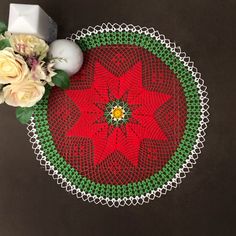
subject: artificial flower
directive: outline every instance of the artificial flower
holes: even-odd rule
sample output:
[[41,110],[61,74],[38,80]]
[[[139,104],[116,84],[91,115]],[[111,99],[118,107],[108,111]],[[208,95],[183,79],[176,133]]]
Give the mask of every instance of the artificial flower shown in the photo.
[[32,79],[40,81],[40,80],[45,81],[46,81],[47,77],[46,72],[45,74],[45,69],[43,68],[44,62],[40,63],[38,63],[32,67],[31,71]]
[[10,38],[12,34],[9,32],[7,30],[4,34],[0,34],[0,40],[7,39],[9,39]]
[[14,53],[13,49],[9,47],[6,48],[0,51],[0,82],[1,84],[5,84],[22,81],[29,71],[29,69],[23,57],[19,55]]
[[49,62],[47,65],[46,63],[42,61],[43,62],[39,62],[32,67],[31,72],[32,78],[36,80],[41,80],[45,86],[46,82],[47,83],[54,87],[54,84],[52,82],[52,77],[57,74],[56,73],[53,68],[55,64],[53,62]]
[[4,95],[2,90],[1,89],[1,84],[0,87],[0,104],[4,103]]
[[39,59],[40,61],[44,59],[47,55],[49,48],[49,47],[44,40],[40,39],[37,37],[32,35],[20,34],[12,35],[9,39],[10,43],[14,50],[16,52],[26,57],[35,57]]
[[43,96],[45,91],[45,88],[41,82],[37,80],[33,80],[30,74],[29,74],[25,80],[19,83],[15,83],[8,85],[3,88],[4,98],[5,101],[8,105],[16,107],[31,107],[35,105]]
[[49,62],[47,65],[47,80],[46,80],[49,85],[54,86],[54,83],[52,81],[52,77],[56,75],[57,73],[55,71],[55,67],[54,69],[55,63],[56,62],[51,61],[53,62]]

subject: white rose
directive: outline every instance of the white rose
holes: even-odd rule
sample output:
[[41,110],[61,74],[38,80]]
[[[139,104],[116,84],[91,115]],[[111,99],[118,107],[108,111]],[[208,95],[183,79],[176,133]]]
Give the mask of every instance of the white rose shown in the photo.
[[40,81],[32,80],[31,78],[23,81],[19,83],[14,83],[10,85],[8,85],[3,88],[4,98],[5,101],[8,105],[16,107],[31,107],[35,105],[38,101],[42,99],[43,95],[44,95],[45,89],[41,82]]

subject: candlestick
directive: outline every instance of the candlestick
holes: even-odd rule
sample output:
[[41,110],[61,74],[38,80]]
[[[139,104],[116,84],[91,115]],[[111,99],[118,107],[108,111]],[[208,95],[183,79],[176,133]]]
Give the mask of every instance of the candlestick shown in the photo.
[[19,33],[26,34],[31,34],[35,35],[40,38],[44,39],[45,41],[50,42],[54,41],[57,37],[57,25],[46,13],[39,5],[19,4],[12,4],[11,2],[10,7],[8,27],[8,31],[12,33],[19,34]]

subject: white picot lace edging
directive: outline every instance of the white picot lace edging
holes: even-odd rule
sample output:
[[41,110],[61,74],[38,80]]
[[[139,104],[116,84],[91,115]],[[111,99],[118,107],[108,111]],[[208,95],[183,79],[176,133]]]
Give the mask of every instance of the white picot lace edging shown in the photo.
[[87,29],[83,29],[67,38],[73,41],[78,40],[87,36],[90,35],[106,32],[124,32],[122,31],[142,33],[149,36],[161,42],[166,48],[170,48],[171,52],[173,52],[177,58],[184,63],[185,67],[190,71],[197,85],[200,100],[201,110],[201,116],[200,125],[198,129],[197,139],[193,149],[185,162],[176,174],[174,178],[166,183],[160,188],[153,190],[149,193],[140,196],[118,199],[105,198],[100,196],[92,195],[81,190],[73,185],[57,171],[53,165],[48,161],[40,144],[35,126],[34,120],[33,116],[27,128],[30,139],[36,158],[52,178],[56,180],[58,184],[68,192],[84,200],[84,201],[93,202],[96,204],[100,203],[103,205],[107,205],[111,207],[127,206],[147,203],[151,200],[158,198],[175,188],[182,182],[182,180],[190,170],[196,162],[203,146],[205,139],[207,124],[209,121],[209,115],[208,108],[209,110],[207,87],[205,86],[200,74],[194,64],[186,54],[187,53],[182,52],[180,47],[173,43],[162,34],[161,34],[153,28],[142,27],[124,23],[120,24],[103,23],[102,25],[98,25],[94,27],[89,26]]

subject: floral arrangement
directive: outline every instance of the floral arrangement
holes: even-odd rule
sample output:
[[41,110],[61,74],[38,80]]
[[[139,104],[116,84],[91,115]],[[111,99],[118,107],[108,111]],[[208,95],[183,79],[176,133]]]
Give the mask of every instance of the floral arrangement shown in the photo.
[[55,60],[63,60],[63,58],[52,58],[49,54],[49,45],[43,40],[33,35],[23,34],[12,34],[7,31],[7,27],[4,23],[0,22],[0,104],[5,103],[10,106],[16,107],[16,117],[21,123],[26,124],[30,119],[33,114],[35,104],[40,101],[49,90],[51,86],[57,86],[64,89],[69,87],[69,76],[65,71],[56,69],[55,67]]

